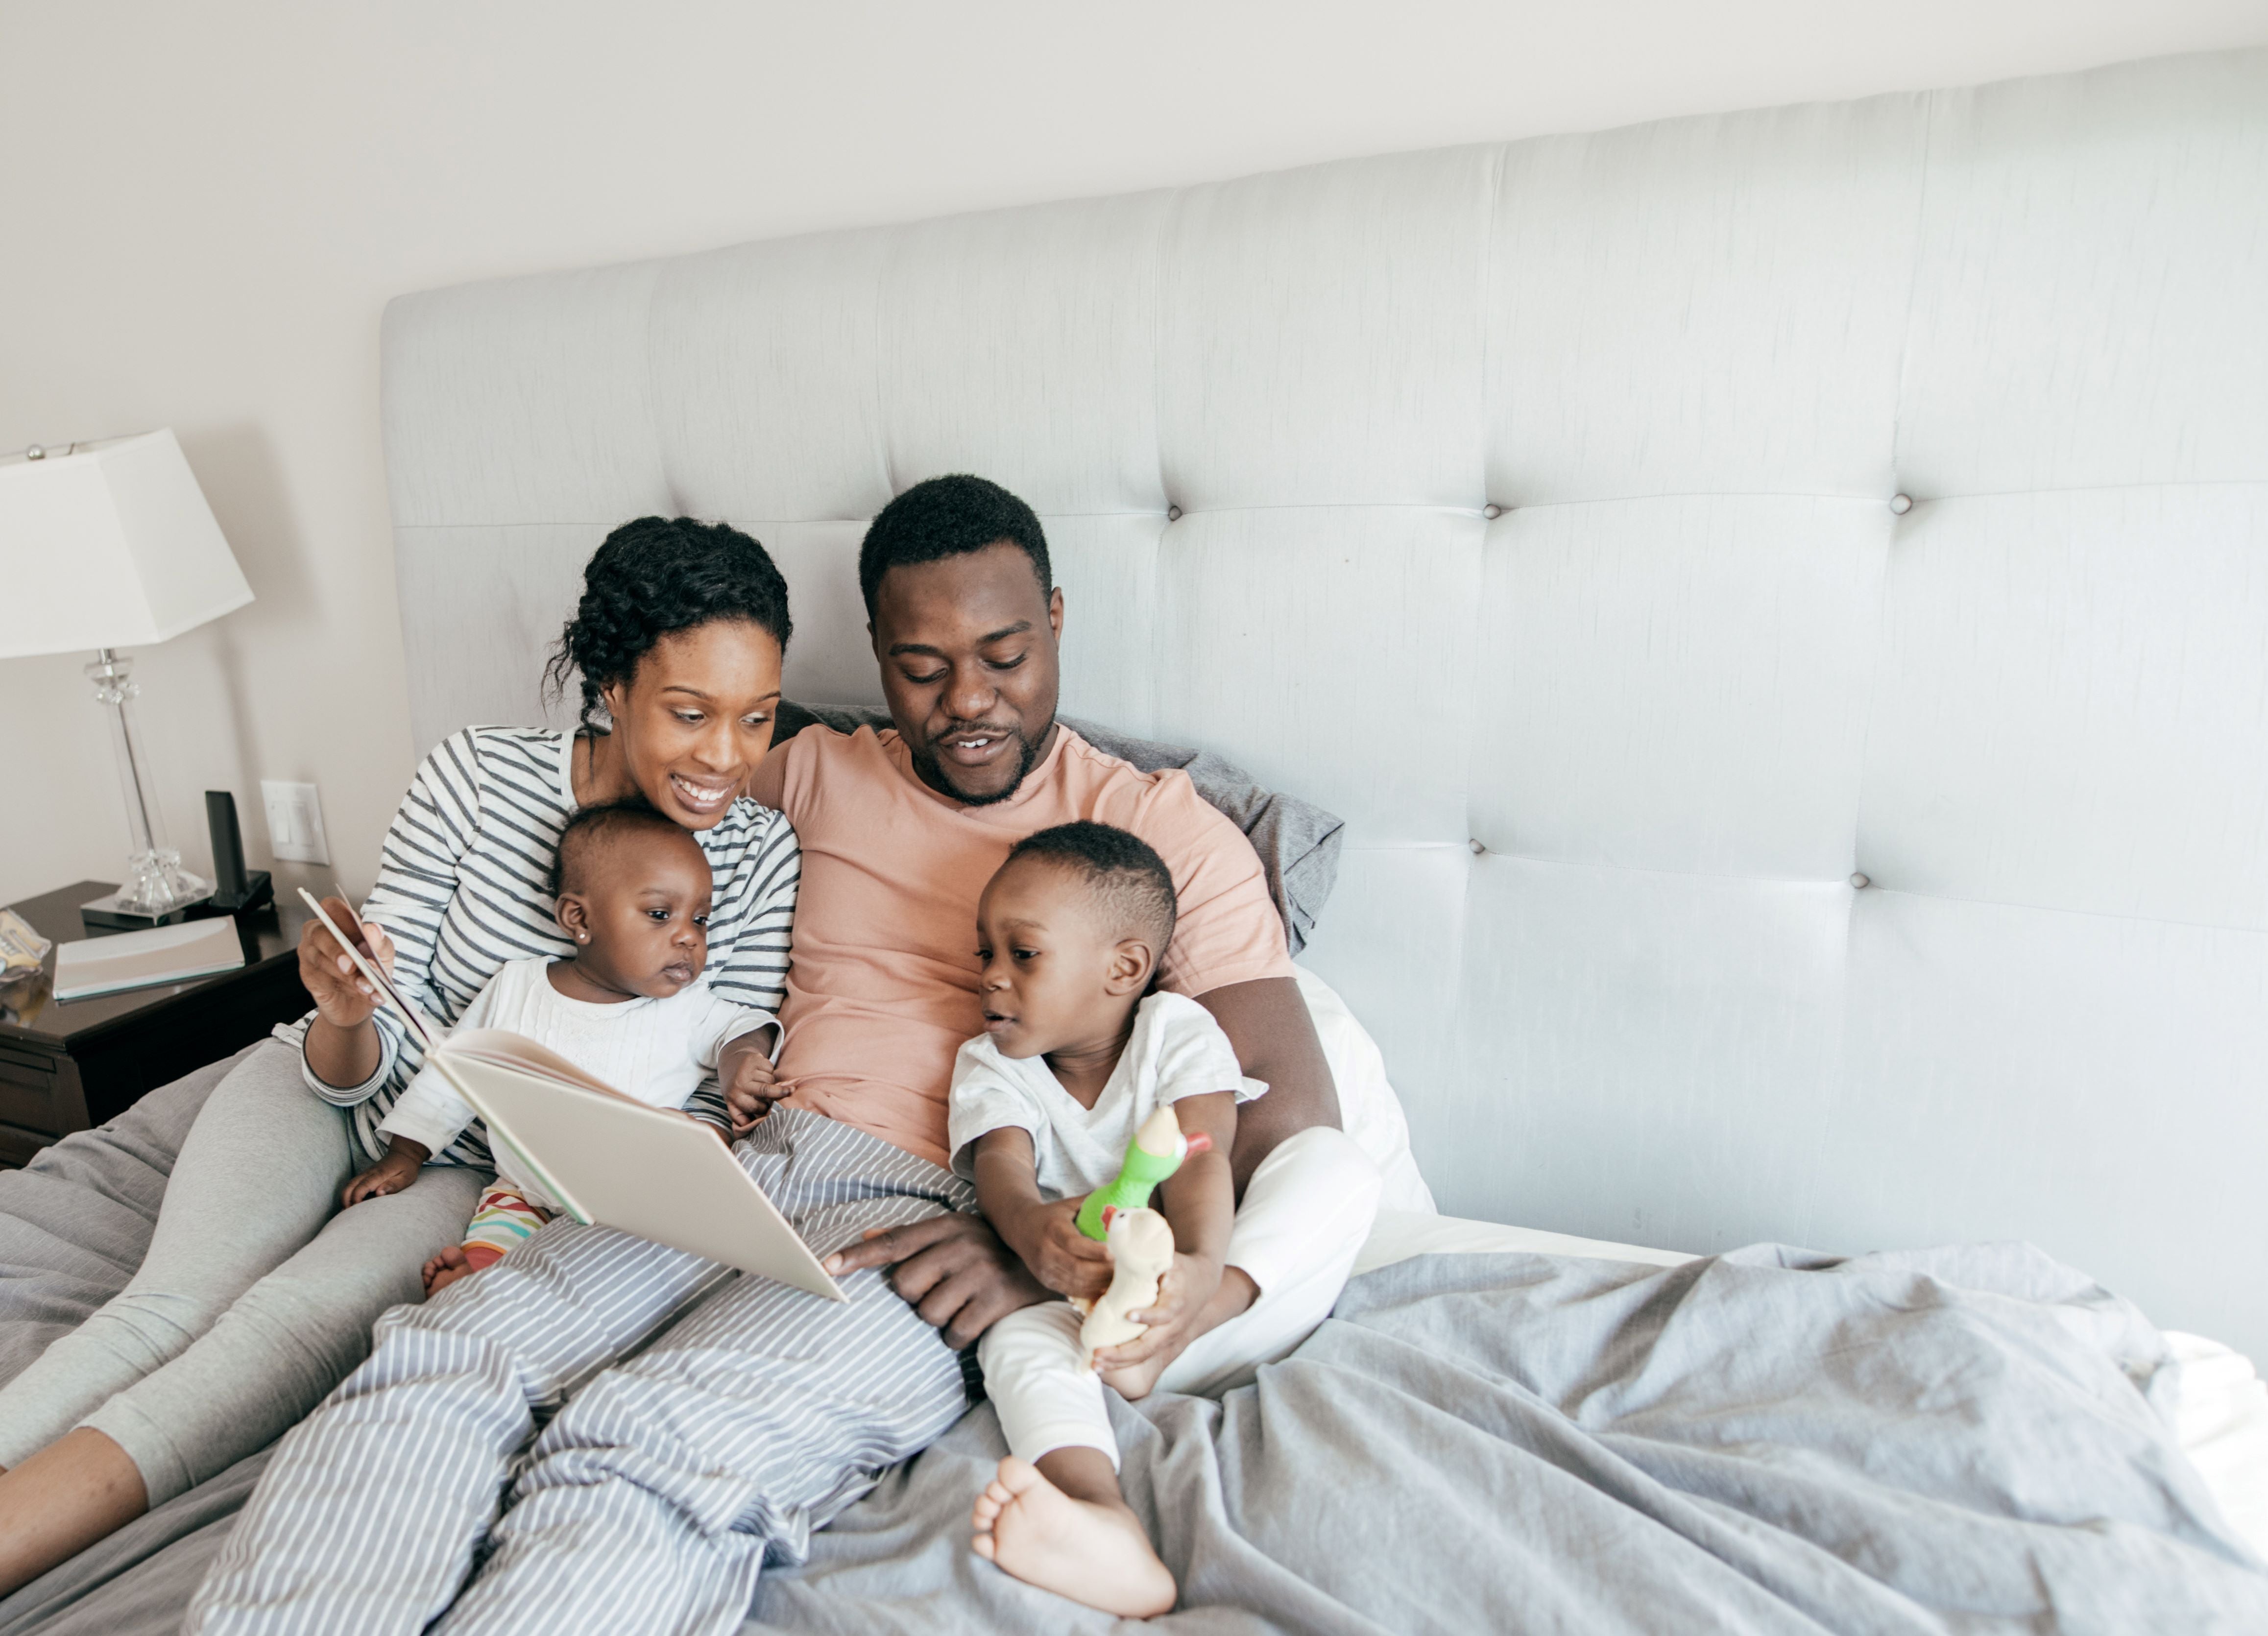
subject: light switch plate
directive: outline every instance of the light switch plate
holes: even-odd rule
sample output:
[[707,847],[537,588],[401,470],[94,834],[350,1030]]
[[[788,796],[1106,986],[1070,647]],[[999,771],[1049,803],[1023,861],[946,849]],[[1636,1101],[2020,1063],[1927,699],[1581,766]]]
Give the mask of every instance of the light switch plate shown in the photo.
[[276,860],[324,865],[330,863],[317,786],[313,784],[264,780],[261,781],[272,855]]

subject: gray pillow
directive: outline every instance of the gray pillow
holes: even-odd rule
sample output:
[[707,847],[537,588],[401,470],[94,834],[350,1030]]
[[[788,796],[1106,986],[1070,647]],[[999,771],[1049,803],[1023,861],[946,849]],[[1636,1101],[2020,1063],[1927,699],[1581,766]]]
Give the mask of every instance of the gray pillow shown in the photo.
[[[1263,865],[1271,896],[1285,923],[1291,954],[1301,953],[1335,885],[1344,824],[1337,816],[1296,798],[1265,789],[1239,768],[1214,754],[1136,739],[1078,719],[1064,717],[1060,721],[1097,748],[1149,773],[1174,768],[1186,771],[1200,796],[1233,822],[1247,836]],[[784,742],[814,722],[846,733],[864,726],[879,729],[892,725],[887,711],[877,707],[804,706],[784,702],[779,708],[774,743]]]

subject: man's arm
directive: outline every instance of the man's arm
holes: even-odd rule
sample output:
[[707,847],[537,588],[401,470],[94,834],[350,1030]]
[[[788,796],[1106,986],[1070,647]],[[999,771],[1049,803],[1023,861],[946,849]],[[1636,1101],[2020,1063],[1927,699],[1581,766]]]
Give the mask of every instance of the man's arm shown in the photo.
[[1228,1037],[1244,1074],[1269,1085],[1268,1094],[1239,1107],[1230,1166],[1238,1198],[1261,1161],[1282,1140],[1309,1126],[1341,1127],[1338,1099],[1329,1067],[1294,977],[1274,977],[1232,984],[1194,997],[1212,1015]]

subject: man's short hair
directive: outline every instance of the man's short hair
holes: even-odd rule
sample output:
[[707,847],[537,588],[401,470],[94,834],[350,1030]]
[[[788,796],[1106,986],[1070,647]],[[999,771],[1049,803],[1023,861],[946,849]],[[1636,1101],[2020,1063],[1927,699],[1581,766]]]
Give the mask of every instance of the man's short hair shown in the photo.
[[859,582],[869,622],[874,616],[880,584],[890,567],[923,564],[977,552],[1005,541],[1020,548],[1029,559],[1043,596],[1053,591],[1049,550],[1038,517],[1027,504],[998,484],[974,475],[953,475],[926,479],[900,494],[876,515],[864,538],[859,555]]
[[1157,959],[1161,964],[1176,922],[1176,895],[1170,872],[1158,852],[1139,837],[1123,829],[1090,821],[1077,821],[1030,834],[1012,847],[1008,862],[1032,856],[1056,862],[1079,873],[1122,928],[1150,936]]
[[554,897],[576,888],[593,852],[612,838],[655,828],[692,841],[691,834],[639,795],[579,807],[567,820],[559,836],[548,884]]

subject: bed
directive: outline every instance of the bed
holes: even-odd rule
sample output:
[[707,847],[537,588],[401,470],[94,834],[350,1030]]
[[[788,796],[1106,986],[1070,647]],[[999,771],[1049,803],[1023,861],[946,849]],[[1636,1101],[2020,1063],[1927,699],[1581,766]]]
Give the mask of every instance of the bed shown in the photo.
[[[1334,1317],[1291,1358],[1217,1401],[1167,1396],[1114,1410],[1130,1492],[1185,1586],[1184,1608],[1158,1623],[1186,1631],[2252,1630],[2268,1617],[2268,1391],[2240,1354],[2191,1336],[2161,1336],[2131,1306],[2025,1246],[1962,1247],[1839,1263],[1764,1245],[1712,1259],[1404,1210],[1384,1211]],[[968,1503],[1004,1449],[990,1408],[983,1405],[815,1537],[809,1559],[766,1574],[750,1631],[1102,1631],[1112,1621],[1005,1578],[966,1550]],[[165,1164],[219,1068],[145,1098],[103,1146],[72,1138],[0,1189],[0,1210],[20,1212],[23,1187],[80,1183],[107,1208],[61,1229],[75,1253],[4,1240],[18,1274],[0,1335],[0,1374],[21,1367],[37,1344],[20,1263],[41,1258],[37,1319],[63,1325],[122,1284],[162,1193]],[[269,1458],[263,1450],[0,1603],[0,1636],[91,1636],[171,1630]]]
[[[2268,1353],[2268,54],[2253,52],[1328,166],[1195,188],[818,236],[403,297],[385,324],[385,425],[417,748],[468,721],[534,719],[538,659],[598,538],[645,512],[725,518],[765,541],[796,599],[789,691],[820,704],[875,701],[850,564],[865,517],[921,475],[976,469],[1021,492],[1045,519],[1066,593],[1065,711],[1219,755],[1345,819],[1336,883],[1302,956],[1373,1035],[1418,1165],[1448,1216],[1388,1216],[1338,1313],[1300,1352],[1219,1402],[1166,1398],[1123,1417],[1130,1490],[1188,1587],[1187,1629],[2239,1629],[2267,1626],[2268,1405],[2246,1357]],[[1076,1611],[982,1570],[960,1537],[970,1479],[998,1450],[983,1406],[766,1581],[755,1629],[1079,1628]],[[257,1455],[0,1605],[0,1632],[166,1629],[260,1467]],[[113,1153],[109,1213],[4,1315],[22,1345],[105,1288],[195,1086],[146,1109],[148,1161]]]

